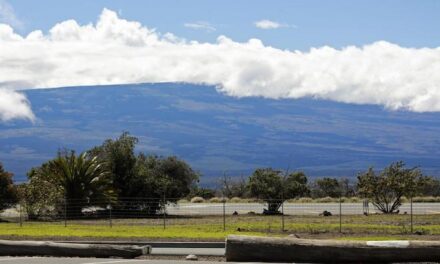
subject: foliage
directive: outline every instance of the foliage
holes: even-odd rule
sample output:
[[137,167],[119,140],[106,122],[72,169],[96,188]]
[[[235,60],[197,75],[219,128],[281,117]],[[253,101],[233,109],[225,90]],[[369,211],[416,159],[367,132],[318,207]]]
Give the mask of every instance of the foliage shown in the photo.
[[209,199],[214,197],[215,195],[215,190],[208,188],[201,187],[197,186],[195,186],[191,191],[189,195],[189,197],[192,197],[199,196],[205,199]]
[[141,201],[137,206],[140,208],[145,208],[149,214],[155,214],[160,208],[160,203],[167,202],[175,202],[180,198],[187,196],[194,187],[199,178],[199,174],[192,169],[186,162],[173,156],[169,157],[160,157],[152,155],[146,155],[142,153],[137,157],[135,168],[135,175],[129,181],[129,193],[134,197],[151,199],[144,202]]
[[324,178],[315,180],[311,187],[312,191],[312,196],[316,198],[330,197],[335,198],[340,196],[341,194],[341,190],[340,185],[337,179],[333,178],[325,177]]
[[97,156],[100,161],[105,163],[110,172],[113,188],[117,193],[119,197],[127,198],[128,197],[136,197],[137,194],[130,193],[132,189],[131,183],[132,183],[131,179],[135,176],[136,156],[134,150],[138,140],[136,137],[131,136],[128,132],[124,132],[116,139],[107,139],[101,146],[95,147],[89,151],[91,156]]
[[60,190],[65,199],[66,212],[68,217],[77,217],[81,215],[81,211],[83,207],[93,205],[106,205],[114,199],[115,195],[111,186],[111,181],[109,177],[109,173],[104,163],[98,160],[97,156],[92,156],[85,152],[77,156],[73,151],[58,154],[57,158],[49,161],[41,167],[35,170],[33,176],[46,181],[52,185],[54,190]]
[[1,211],[12,206],[17,203],[18,198],[17,193],[17,191],[13,184],[12,178],[13,174],[8,172],[4,170],[2,163],[0,163],[0,211]]
[[370,199],[375,207],[384,213],[395,213],[401,205],[402,196],[413,197],[418,193],[426,180],[423,176],[421,172],[417,167],[413,168],[405,168],[404,162],[400,161],[391,164],[378,174],[371,168],[365,172],[358,175],[358,189],[360,194]]
[[245,198],[249,196],[249,192],[246,179],[244,177],[234,178],[230,177],[225,174],[221,178],[220,180],[221,192],[223,196],[228,198],[237,197]]
[[53,217],[61,212],[60,203],[63,199],[63,192],[61,187],[56,185],[48,179],[49,175],[41,172],[48,169],[46,168],[41,168],[49,165],[46,163],[40,167],[31,169],[27,174],[29,181],[26,183],[19,186],[19,193],[21,198],[24,203],[24,208],[30,220],[35,220],[44,217]]
[[440,196],[440,181],[438,178],[430,177],[426,177],[420,189],[420,194],[424,196],[432,196],[436,197]]
[[309,191],[307,185],[307,178],[305,174],[301,172],[295,172],[283,177],[282,172],[271,168],[259,168],[249,177],[249,189],[252,196],[264,200],[268,205],[268,209],[265,213],[272,214],[279,213],[279,208],[285,200],[308,194]]

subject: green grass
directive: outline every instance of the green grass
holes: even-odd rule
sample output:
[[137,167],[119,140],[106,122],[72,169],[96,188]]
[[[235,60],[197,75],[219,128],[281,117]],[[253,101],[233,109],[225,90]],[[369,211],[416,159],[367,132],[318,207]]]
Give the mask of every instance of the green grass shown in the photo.
[[[92,220],[68,221],[66,228],[63,222],[24,222],[22,228],[16,223],[0,223],[0,237],[66,238],[98,238],[121,239],[162,239],[205,240],[223,240],[228,234],[261,235],[282,236],[294,233],[304,236],[339,237],[339,216],[328,217],[312,216],[284,216],[284,232],[281,231],[282,221],[281,216],[242,215],[240,216],[227,216],[226,221],[226,231],[223,230],[223,218],[219,216],[184,218],[171,218],[166,220],[166,229],[163,228],[163,223],[161,219],[119,219],[113,220],[113,227],[109,226],[108,220]],[[354,216],[342,216],[342,228],[343,236],[358,240],[362,239],[379,240],[394,239],[410,235],[410,224],[408,215],[372,215],[368,216],[358,215]],[[422,233],[423,237],[440,236],[440,217],[436,215],[416,215],[414,219],[414,230]]]

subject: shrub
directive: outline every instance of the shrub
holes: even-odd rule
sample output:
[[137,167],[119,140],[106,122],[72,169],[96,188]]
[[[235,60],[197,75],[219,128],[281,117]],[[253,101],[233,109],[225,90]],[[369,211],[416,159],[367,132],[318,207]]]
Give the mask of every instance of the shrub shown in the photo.
[[187,199],[181,199],[176,202],[179,204],[183,203],[187,203],[190,201]]
[[330,197],[325,197],[317,199],[316,198],[316,202],[319,203],[328,203],[339,202],[339,199]]
[[348,202],[353,203],[358,203],[363,202],[361,201],[363,200],[358,197],[350,197],[352,198],[348,198]]
[[238,197],[233,197],[228,201],[231,203],[239,203],[243,202],[243,199],[242,199]]
[[295,202],[302,203],[312,203],[314,200],[312,198],[308,197],[303,197],[295,200],[297,201]]
[[206,201],[201,197],[195,196],[197,197],[193,197],[191,200],[191,203],[202,203]]
[[212,203],[218,203],[222,202],[222,199],[218,197],[213,197],[209,199],[209,202]]

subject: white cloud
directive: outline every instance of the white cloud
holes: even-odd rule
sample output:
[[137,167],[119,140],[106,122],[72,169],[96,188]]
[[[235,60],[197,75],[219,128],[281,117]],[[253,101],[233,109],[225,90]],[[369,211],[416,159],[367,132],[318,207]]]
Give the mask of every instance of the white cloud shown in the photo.
[[254,23],[257,28],[264,29],[276,29],[284,27],[296,27],[296,26],[285,24],[280,23],[273,21],[265,19],[263,20],[261,20]]
[[14,119],[28,119],[33,122],[35,118],[28,101],[24,95],[20,93],[14,91],[10,91],[5,89],[0,89],[0,121],[8,121]]
[[391,109],[406,109],[412,111],[440,111],[440,48],[406,48],[383,41],[359,47],[352,46],[337,50],[326,46],[312,49],[306,52],[282,50],[264,45],[256,38],[243,43],[236,42],[224,36],[220,36],[216,43],[201,43],[180,39],[169,33],[162,35],[138,23],[120,19],[115,12],[104,9],[96,25],[79,25],[73,20],[65,21],[54,26],[46,36],[40,31],[35,31],[26,36],[17,35],[8,25],[0,25],[0,90],[0,115],[2,120],[17,118],[34,118],[27,100],[20,94],[11,90],[71,86],[152,82],[184,82],[217,85],[220,91],[232,96],[260,96],[268,98],[291,98],[312,97],[348,103],[381,105]]
[[0,0],[0,23],[6,23],[14,27],[15,28],[21,29],[23,26],[23,22],[19,19],[17,17],[13,8],[8,2],[4,0]]
[[216,28],[209,23],[208,22],[200,21],[199,22],[187,23],[184,24],[185,27],[197,30],[203,30],[208,32],[212,32],[216,30]]

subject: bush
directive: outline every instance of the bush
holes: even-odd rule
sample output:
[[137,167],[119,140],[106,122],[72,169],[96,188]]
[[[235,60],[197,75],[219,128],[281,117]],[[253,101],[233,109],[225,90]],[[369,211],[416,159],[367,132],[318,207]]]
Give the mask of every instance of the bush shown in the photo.
[[201,197],[195,196],[197,197],[193,197],[191,200],[191,203],[201,203],[206,202],[204,201],[206,200]]
[[339,199],[330,197],[322,197],[324,198],[320,198],[316,199],[316,202],[319,203],[328,203],[339,202]]
[[214,197],[208,200],[210,201],[208,202],[213,203],[218,203],[227,202],[228,200],[229,199],[225,197],[225,198],[218,197]]
[[178,204],[187,203],[189,203],[189,200],[187,199],[181,199],[177,201]]
[[228,201],[231,203],[242,203],[243,201],[243,199],[239,197],[233,197]]
[[358,197],[350,197],[352,198],[348,198],[348,202],[353,203],[358,203],[363,202],[361,201],[363,200]]
[[313,203],[314,200],[312,198],[308,197],[302,197],[298,199],[297,198],[295,202],[302,203]]
[[440,197],[427,196],[425,197],[415,197],[413,198],[413,202],[430,203],[436,202],[440,202]]

